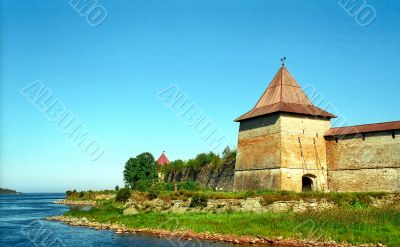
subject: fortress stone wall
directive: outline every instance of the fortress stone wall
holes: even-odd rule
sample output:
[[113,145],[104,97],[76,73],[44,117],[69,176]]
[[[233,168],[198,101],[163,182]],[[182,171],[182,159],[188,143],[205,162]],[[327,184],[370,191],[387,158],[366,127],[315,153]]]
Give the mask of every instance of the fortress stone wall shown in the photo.
[[330,191],[400,191],[400,129],[393,131],[385,131],[360,134],[347,135],[340,137],[327,137],[327,152],[328,174],[329,187]]
[[240,124],[234,186],[234,191],[251,190],[275,190],[302,191],[304,185],[303,181],[304,175],[312,180],[312,190],[321,191],[346,192],[357,191],[400,191],[400,130],[390,131],[381,131],[338,136],[323,137],[330,128],[330,120],[315,118],[297,114],[282,113],[255,118],[244,121]]
[[[346,192],[385,191],[389,192],[400,191],[400,130],[375,132],[362,134],[345,135],[336,137],[330,136],[324,137],[325,130],[329,127],[329,121],[304,117],[300,115],[290,114],[275,115],[242,124],[235,169],[235,160],[219,168],[212,168],[212,166],[205,166],[196,175],[185,169],[178,177],[178,181],[194,180],[205,188],[227,191],[258,190],[285,190],[298,192],[303,190],[303,177],[307,176],[312,180],[313,184],[312,190],[319,191]],[[167,176],[165,181],[172,182],[172,176]],[[301,141],[301,149],[298,140],[299,136]],[[255,147],[257,152],[250,152]],[[304,162],[302,157],[301,150],[303,150]],[[257,169],[252,169],[253,165]]]

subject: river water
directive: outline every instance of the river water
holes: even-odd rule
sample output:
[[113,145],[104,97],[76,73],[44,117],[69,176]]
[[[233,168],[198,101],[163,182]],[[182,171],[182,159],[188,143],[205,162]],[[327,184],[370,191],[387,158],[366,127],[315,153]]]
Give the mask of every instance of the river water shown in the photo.
[[68,206],[50,203],[56,200],[65,198],[65,194],[21,194],[17,195],[0,195],[0,247],[17,246],[49,246],[53,247],[62,246],[124,246],[133,246],[178,247],[201,246],[201,247],[216,246],[224,247],[234,245],[228,244],[219,244],[206,241],[188,241],[176,239],[160,238],[147,235],[121,234],[115,234],[114,232],[105,230],[95,230],[87,228],[70,226],[57,222],[51,222],[42,219],[45,217],[60,215],[68,211]]

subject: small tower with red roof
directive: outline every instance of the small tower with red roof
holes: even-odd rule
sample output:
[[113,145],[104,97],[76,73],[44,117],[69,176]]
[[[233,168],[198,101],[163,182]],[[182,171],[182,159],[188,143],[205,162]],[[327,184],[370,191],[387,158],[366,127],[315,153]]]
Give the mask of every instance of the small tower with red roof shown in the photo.
[[[165,154],[165,152],[164,150],[160,156],[157,161],[156,161],[159,166],[164,166],[169,164],[170,162]],[[164,179],[164,174],[160,172],[158,174],[160,181],[163,181]]]
[[165,151],[163,151],[159,158],[158,157],[157,163],[161,166],[169,164],[170,162],[165,154]]

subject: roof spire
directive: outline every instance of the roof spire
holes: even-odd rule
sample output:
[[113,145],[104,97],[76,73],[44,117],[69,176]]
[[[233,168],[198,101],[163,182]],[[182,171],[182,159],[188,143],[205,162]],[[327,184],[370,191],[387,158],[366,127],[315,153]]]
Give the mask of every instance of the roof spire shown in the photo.
[[282,62],[282,66],[284,66],[285,65],[286,57],[284,57],[279,60]]
[[164,150],[156,162],[160,165],[165,165],[169,163],[170,163],[170,162],[166,156],[165,153],[165,152]]
[[282,112],[293,113],[317,116],[332,118],[336,117],[332,114],[314,106],[313,104],[284,65],[286,57],[281,58],[282,66],[278,71],[267,88],[262,95],[253,109],[235,120],[239,122],[243,120],[277,112]]

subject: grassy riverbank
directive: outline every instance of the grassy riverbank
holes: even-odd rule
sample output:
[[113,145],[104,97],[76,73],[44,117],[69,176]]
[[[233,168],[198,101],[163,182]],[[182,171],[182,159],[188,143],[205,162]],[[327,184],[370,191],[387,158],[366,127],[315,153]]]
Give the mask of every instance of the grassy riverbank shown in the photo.
[[[343,193],[331,192],[333,193],[315,192],[299,193],[288,191],[255,191],[233,192],[225,192],[197,189],[199,190],[181,190],[177,192],[174,192],[170,190],[159,190],[156,195],[151,195],[164,200],[189,200],[195,193],[210,199],[243,199],[255,197],[259,197],[263,199],[263,203],[268,204],[277,201],[303,200],[310,199],[326,199],[333,202],[341,207],[353,206],[366,207],[371,203],[371,199],[376,198],[381,198],[388,194],[384,192],[363,192]],[[95,200],[101,202],[105,197],[113,198],[117,192],[113,190],[107,190],[103,191],[85,191],[70,193],[67,192],[67,199],[72,201]],[[135,199],[141,198],[145,200],[149,199],[151,192],[143,192],[131,190],[131,197],[135,197]],[[173,188],[173,184],[169,183],[167,187]]]
[[282,213],[267,212],[263,213],[247,213],[235,212],[218,214],[189,212],[180,214],[172,213],[142,213],[134,215],[124,216],[122,206],[113,202],[109,202],[88,211],[69,211],[66,215],[80,218],[85,217],[90,220],[102,223],[108,222],[122,224],[131,228],[145,228],[171,230],[191,230],[195,232],[204,232],[239,235],[277,237],[307,239],[322,241],[332,240],[338,242],[345,242],[353,244],[372,243],[382,243],[389,246],[400,246],[400,213],[398,209],[356,208],[342,208],[320,212],[310,211],[299,213],[288,212]]

